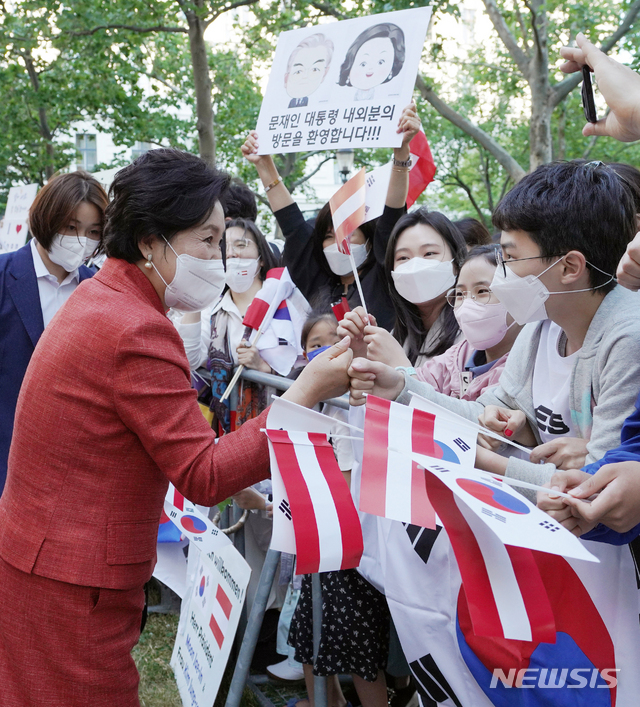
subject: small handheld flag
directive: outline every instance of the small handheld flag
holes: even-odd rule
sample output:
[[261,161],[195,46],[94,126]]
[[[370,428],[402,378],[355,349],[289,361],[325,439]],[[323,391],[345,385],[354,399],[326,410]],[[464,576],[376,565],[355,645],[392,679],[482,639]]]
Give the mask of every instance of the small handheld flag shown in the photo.
[[338,251],[349,256],[356,284],[363,308],[367,310],[357,269],[350,247],[350,235],[365,221],[365,181],[366,175],[363,167],[337,191],[329,200]]

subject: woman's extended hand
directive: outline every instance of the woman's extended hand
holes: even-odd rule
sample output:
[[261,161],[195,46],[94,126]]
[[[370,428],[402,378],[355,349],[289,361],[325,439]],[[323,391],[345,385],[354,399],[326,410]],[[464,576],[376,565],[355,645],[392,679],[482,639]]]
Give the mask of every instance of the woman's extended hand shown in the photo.
[[421,122],[417,112],[416,104],[412,102],[404,108],[399,120],[396,132],[398,133],[402,133],[402,145],[408,145],[415,136],[421,129]]
[[[593,528],[596,524],[582,518],[573,509],[570,502],[561,497],[538,492],[537,497],[537,506],[546,512],[558,522],[575,535],[580,536]],[[590,475],[578,469],[572,469],[555,473],[547,485],[552,490],[563,492],[570,490],[589,478]]]
[[270,156],[257,154],[258,148],[258,133],[254,130],[250,131],[244,143],[240,148],[243,156],[251,163],[256,165],[265,160],[265,158],[271,159]]
[[557,468],[562,470],[575,469],[584,466],[587,454],[587,440],[581,438],[561,437],[556,440],[535,447],[530,454],[530,461],[534,463],[546,462],[554,464]]
[[[519,410],[513,410],[493,405],[489,405],[484,408],[483,412],[478,418],[480,424],[490,430],[510,439],[516,440],[527,446],[533,446],[536,442],[530,430],[525,414]],[[485,441],[493,448],[497,441],[485,436]]]
[[351,379],[350,384],[350,405],[357,406],[365,404],[366,400],[365,394],[371,394],[394,401],[403,390],[405,381],[403,373],[381,362],[370,361],[364,358],[355,358],[352,362],[348,372]]
[[282,397],[305,407],[311,408],[321,401],[344,394],[349,389],[349,379],[348,370],[354,355],[349,347],[350,342],[349,337],[344,337],[342,340],[324,352],[315,356],[311,362],[307,365],[292,386],[284,393]]
[[[601,523],[614,530],[623,533],[630,530],[640,523],[640,462],[627,461],[602,466],[594,475],[585,475],[578,485],[574,485],[568,492],[576,500],[566,500],[572,507],[574,515],[591,524]],[[600,494],[589,502],[583,499],[588,499],[596,493]],[[570,472],[561,472],[555,476]]]

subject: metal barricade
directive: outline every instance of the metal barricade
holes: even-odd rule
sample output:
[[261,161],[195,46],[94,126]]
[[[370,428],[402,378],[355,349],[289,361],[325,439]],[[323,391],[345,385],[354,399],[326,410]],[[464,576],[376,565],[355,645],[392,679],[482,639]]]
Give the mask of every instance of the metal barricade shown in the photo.
[[[280,557],[280,552],[268,549],[254,600],[248,617],[226,701],[224,707],[239,707],[245,684],[255,693],[261,705],[268,707],[271,703],[252,682],[249,675],[252,658],[256,647],[270,592]],[[320,577],[315,573],[312,577],[313,634],[314,662],[318,652],[322,620],[322,598]],[[245,368],[242,372],[241,379],[271,387],[281,391],[287,390],[294,382],[290,379]],[[327,707],[327,677],[314,676],[314,700],[316,707]],[[348,398],[329,398],[325,403],[344,409],[349,409]],[[236,388],[229,397],[232,412],[237,408],[238,393]],[[209,373],[205,370],[199,370],[198,374],[209,380]],[[235,544],[238,549],[244,548],[244,538]],[[238,534],[242,534],[243,528]]]

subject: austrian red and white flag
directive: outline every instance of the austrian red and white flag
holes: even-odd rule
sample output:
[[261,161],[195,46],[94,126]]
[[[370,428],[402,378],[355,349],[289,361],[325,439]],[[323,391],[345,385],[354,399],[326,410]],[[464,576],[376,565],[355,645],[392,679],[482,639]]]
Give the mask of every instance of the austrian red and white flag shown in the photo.
[[370,514],[435,529],[435,514],[426,491],[424,469],[411,459],[411,452],[433,457],[437,455],[434,434],[435,415],[369,395],[366,404],[364,435],[364,449],[360,485],[360,510]]
[[366,194],[365,179],[365,170],[363,167],[337,191],[330,199],[330,206],[338,250],[342,253],[348,255],[350,254],[349,239],[351,235],[365,220],[365,198]]
[[222,648],[223,642],[228,631],[233,604],[222,585],[218,584],[211,606],[211,615],[209,625],[217,644],[219,648]]
[[527,641],[555,643],[556,625],[548,596],[531,549],[506,545],[463,503],[458,504],[452,491],[433,474],[428,473],[425,480],[429,495],[448,534],[458,565],[475,635]]
[[359,518],[346,481],[338,466],[331,444],[327,440],[327,434],[270,429],[266,431],[272,453],[272,474],[275,489],[282,479],[287,496],[274,509],[276,516],[281,512],[292,521],[295,536],[296,574],[304,574],[353,568],[359,565],[363,549],[363,541]]
[[406,202],[409,209],[433,180],[436,172],[436,167],[427,138],[424,132],[420,130],[409,143],[410,153],[412,163],[409,176],[409,188]]

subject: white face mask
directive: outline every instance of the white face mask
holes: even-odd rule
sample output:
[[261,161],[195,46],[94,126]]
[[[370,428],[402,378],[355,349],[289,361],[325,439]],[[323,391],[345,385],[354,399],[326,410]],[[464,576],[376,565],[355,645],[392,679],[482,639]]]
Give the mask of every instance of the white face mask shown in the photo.
[[[337,242],[323,249],[324,253],[331,270],[335,275],[342,276],[346,275],[352,272],[351,260],[349,256],[339,252]],[[365,261],[368,254],[366,244],[350,244],[350,249],[354,259],[357,268],[361,266]]]
[[192,312],[201,311],[213,303],[219,296],[224,286],[225,280],[225,273],[222,259],[209,260],[197,258],[186,254],[178,255],[169,242],[164,239],[176,256],[176,268],[174,278],[168,285],[155,265],[151,263],[166,287],[164,298],[167,307],[171,307],[183,312]]
[[242,293],[247,291],[251,286],[260,267],[260,259],[227,258],[226,263],[226,272],[225,277],[226,283],[233,292]]
[[[614,276],[611,275],[609,280],[596,288],[587,288],[555,292],[550,292],[539,278],[563,259],[561,257],[538,275],[519,276],[509,267],[505,265],[506,277],[501,266],[496,269],[490,288],[497,298],[502,302],[516,322],[521,325],[528,323],[548,319],[545,303],[550,295],[555,295],[575,293],[590,291],[608,284],[614,280]],[[604,274],[608,274],[596,267],[590,264],[594,268]]]
[[88,258],[92,255],[98,245],[97,241],[81,236],[56,234],[51,244],[48,254],[52,262],[64,268],[66,272],[73,272]]
[[405,299],[414,304],[418,304],[432,300],[445,292],[455,284],[455,275],[453,269],[452,261],[442,261],[415,257],[410,260],[401,264],[391,273],[397,292]]

